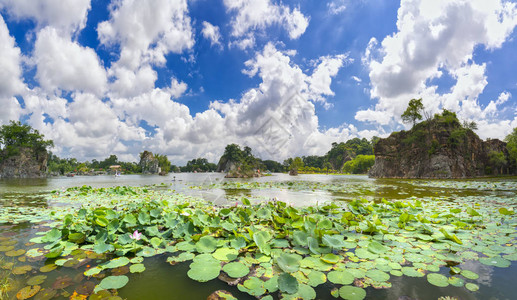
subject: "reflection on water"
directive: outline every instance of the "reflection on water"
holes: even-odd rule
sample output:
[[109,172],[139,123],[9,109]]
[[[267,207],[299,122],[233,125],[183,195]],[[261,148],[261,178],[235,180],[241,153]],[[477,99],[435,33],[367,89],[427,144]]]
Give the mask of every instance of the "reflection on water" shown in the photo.
[[[96,187],[157,185],[161,188],[201,197],[218,205],[231,205],[245,197],[255,202],[276,199],[295,205],[318,205],[329,201],[348,200],[360,197],[376,200],[385,199],[404,199],[412,196],[421,197],[451,197],[486,196],[512,198],[516,199],[517,191],[461,188],[461,181],[447,181],[443,184],[429,184],[425,181],[390,179],[377,180],[362,176],[318,175],[302,175],[294,177],[284,174],[246,180],[242,179],[228,179],[218,173],[195,174],[189,173],[182,173],[165,176],[126,175],[121,177],[105,176],[92,176],[60,177],[44,179],[0,179],[0,209],[14,206],[47,207],[47,203],[42,193],[53,190],[85,185]],[[481,276],[476,282],[481,288],[477,293],[468,292],[464,287],[454,287],[440,288],[430,285],[425,278],[397,277],[391,275],[392,288],[381,290],[367,288],[367,299],[398,299],[402,296],[407,296],[413,299],[436,299],[441,296],[449,296],[461,299],[515,299],[513,290],[517,276],[517,268],[514,262],[509,268],[496,268],[483,265],[478,262],[468,261],[459,268],[475,271]],[[164,262],[167,258],[163,255],[145,259],[146,272],[139,274],[127,274],[130,278],[130,284],[119,291],[120,296],[127,299],[204,299],[215,290],[223,289],[231,292],[239,299],[253,299],[252,297],[218,280],[213,280],[207,283],[199,283],[188,278],[187,274],[189,262],[172,266]],[[26,243],[40,230],[47,230],[41,226],[24,223],[15,226],[5,225],[0,227],[0,246],[14,242],[15,249],[27,249]],[[72,278],[77,281],[85,267],[79,269],[59,267],[56,272],[50,272],[44,286],[50,286],[60,278]],[[8,258],[0,250],[0,266],[10,263],[14,266],[29,265],[35,270],[54,260],[48,259],[21,261],[16,258]],[[229,188],[224,188],[224,182],[231,183],[262,182],[272,182],[271,188],[236,188],[229,183]],[[316,289],[319,299],[334,299],[329,292],[334,286],[328,282]],[[12,289],[16,291],[22,288],[31,274],[15,275]],[[292,190],[286,182],[303,183]],[[220,188],[192,188],[192,186],[209,186],[214,185]],[[7,270],[0,269],[0,277],[6,274]],[[75,282],[67,291],[73,293]]]

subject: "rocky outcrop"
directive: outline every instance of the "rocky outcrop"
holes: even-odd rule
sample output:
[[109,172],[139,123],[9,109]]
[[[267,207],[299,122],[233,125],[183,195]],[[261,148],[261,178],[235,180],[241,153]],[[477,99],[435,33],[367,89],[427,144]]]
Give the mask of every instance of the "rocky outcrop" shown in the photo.
[[47,168],[48,154],[46,150],[37,151],[31,148],[20,148],[17,153],[8,155],[6,150],[0,152],[0,178],[41,178],[47,176]]
[[[449,115],[444,119],[445,115],[435,117],[435,119],[417,124],[412,130],[393,133],[387,138],[379,140],[374,149],[375,163],[369,172],[369,177],[380,178],[465,178],[503,174],[513,172],[507,162],[509,155],[504,142],[496,139],[483,141],[471,130],[462,127],[453,113],[448,113],[454,115],[454,119]],[[497,153],[504,158],[496,161],[493,157]]]
[[160,173],[159,163],[157,159],[154,157],[153,153],[148,151],[144,151],[144,152],[140,154],[140,159],[139,166],[140,166],[142,170],[142,174],[156,174]]
[[231,171],[237,171],[239,166],[239,162],[233,161],[230,160],[223,156],[219,160],[216,171],[218,172],[222,172],[227,173]]

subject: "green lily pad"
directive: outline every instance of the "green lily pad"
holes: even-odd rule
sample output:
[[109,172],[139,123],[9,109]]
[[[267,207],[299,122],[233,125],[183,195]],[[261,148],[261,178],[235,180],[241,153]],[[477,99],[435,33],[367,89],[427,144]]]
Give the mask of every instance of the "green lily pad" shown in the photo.
[[39,285],[43,283],[47,277],[48,276],[42,275],[37,275],[32,277],[27,280],[27,285]]
[[366,291],[363,289],[358,287],[352,286],[344,286],[339,289],[339,295],[342,299],[351,300],[361,300],[365,298],[366,296]]
[[475,292],[479,290],[479,286],[477,284],[471,283],[466,283],[464,287],[470,291]]
[[308,284],[313,287],[315,287],[326,282],[327,280],[327,276],[322,272],[314,270],[312,270],[307,276],[308,280]]
[[441,287],[446,287],[449,285],[448,278],[445,276],[441,274],[435,273],[429,273],[428,275],[427,273],[427,278],[428,282],[436,286]]
[[112,269],[127,265],[128,263],[129,265],[130,261],[127,257],[117,257],[119,258],[115,258],[106,263],[100,265],[99,267],[100,267],[104,269]]
[[466,278],[468,279],[475,280],[479,278],[479,275],[473,271],[463,269],[460,274]]
[[479,259],[480,262],[486,265],[499,267],[502,268],[510,267],[511,263],[510,261],[499,256],[495,256],[493,257],[484,257]]
[[145,271],[146,268],[145,268],[144,264],[140,263],[138,264],[134,264],[130,266],[130,269],[129,267],[131,273],[140,273],[144,271]]
[[18,291],[17,295],[16,293],[16,298],[19,300],[23,300],[28,299],[32,297],[38,293],[42,286],[36,285],[32,286],[27,286]]
[[232,261],[236,259],[239,253],[238,251],[232,248],[228,248],[224,247],[225,248],[220,248],[218,249],[212,254],[214,258],[215,258],[221,261]]
[[367,249],[371,252],[377,254],[385,253],[385,252],[389,249],[377,241],[373,241],[371,242],[370,242]]
[[190,269],[186,274],[192,279],[201,282],[206,282],[216,278],[219,276],[221,270],[221,266],[218,260],[213,259],[211,260],[207,259],[191,263],[190,265]]
[[291,294],[295,294],[298,290],[299,284],[296,278],[288,273],[283,273],[279,275],[278,280],[278,286],[280,291],[284,293]]
[[211,253],[215,251],[217,246],[217,240],[212,236],[202,236],[196,244],[196,250],[200,253]]
[[260,231],[253,234],[253,239],[260,251],[262,253],[266,255],[270,255],[271,251],[270,244],[269,246],[268,242],[271,238],[271,235],[266,231]]
[[51,288],[43,288],[34,296],[33,300],[49,300],[54,298],[57,293],[57,291]]
[[404,275],[411,277],[424,277],[425,275],[425,273],[421,270],[411,267],[402,267],[402,269],[401,270]]
[[262,295],[266,292],[266,289],[264,288],[263,281],[262,281],[256,277],[251,277],[249,279],[238,285],[238,289],[249,294],[253,296],[258,297]]
[[332,271],[327,274],[327,280],[335,284],[344,284],[342,285],[351,284],[354,280],[354,276],[349,273],[350,272],[344,271]]
[[282,253],[277,259],[277,263],[278,265],[284,272],[291,273],[298,271],[300,266],[300,262],[303,258],[299,255],[295,254]]
[[324,262],[332,264],[335,264],[341,260],[342,260],[342,257],[339,256],[332,253],[330,253],[323,255],[321,258]]
[[94,292],[96,293],[101,290],[115,289],[119,289],[123,287],[129,282],[129,278],[128,277],[124,275],[119,275],[121,276],[109,276],[105,278],[95,287]]
[[464,284],[464,280],[458,277],[454,276],[448,279],[449,284],[456,287],[462,287]]
[[98,267],[98,266],[91,268],[85,271],[84,274],[84,275],[90,277],[88,276],[93,276],[99,274],[103,269]]
[[242,263],[238,262],[232,262],[223,266],[222,270],[228,274],[228,276],[235,278],[238,278],[246,276],[249,272],[250,271],[248,267]]
[[375,281],[380,282],[388,281],[390,277],[388,273],[378,270],[377,270],[371,269],[373,270],[368,270],[365,275]]
[[5,255],[9,257],[15,257],[20,256],[26,253],[27,252],[23,249],[19,249],[17,250],[13,250],[5,252]]
[[24,266],[19,266],[14,268],[12,271],[13,274],[16,275],[20,275],[25,274],[30,271],[32,270],[32,266],[28,265],[22,265]]

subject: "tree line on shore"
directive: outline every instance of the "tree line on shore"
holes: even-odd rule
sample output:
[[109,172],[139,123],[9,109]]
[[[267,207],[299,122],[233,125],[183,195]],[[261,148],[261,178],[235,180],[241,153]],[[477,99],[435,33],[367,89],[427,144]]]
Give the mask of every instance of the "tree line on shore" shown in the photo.
[[[366,173],[374,163],[375,159],[373,149],[379,138],[374,136],[371,140],[356,138],[351,139],[345,142],[333,143],[330,150],[324,155],[314,155],[288,158],[281,163],[273,160],[263,160],[254,156],[250,147],[246,146],[242,149],[238,144],[230,144],[226,146],[225,151],[218,164],[212,163],[205,158],[195,158],[187,162],[185,166],[178,166],[170,163],[166,155],[160,154],[154,155],[162,172],[205,172],[222,171],[220,167],[222,158],[238,163],[241,169],[256,169],[273,172],[288,172],[294,170],[300,173],[348,173],[355,174]],[[45,140],[43,135],[28,125],[17,121],[12,121],[8,124],[2,125],[0,129],[0,163],[7,158],[18,154],[21,148],[30,148],[42,151],[53,146],[53,141]],[[68,173],[95,174],[95,172],[105,172],[115,165],[126,174],[139,173],[143,171],[140,163],[120,161],[117,156],[113,154],[101,161],[96,160],[80,162],[75,158],[61,158],[49,152],[48,161],[48,172],[52,174],[58,174],[62,175]],[[421,99],[413,99],[402,117],[406,121],[415,124],[417,120],[422,119],[421,113],[423,109],[421,105]],[[505,139],[510,157],[513,162],[517,162],[517,127]],[[468,124],[471,128],[476,123]],[[498,158],[494,156],[494,161]]]

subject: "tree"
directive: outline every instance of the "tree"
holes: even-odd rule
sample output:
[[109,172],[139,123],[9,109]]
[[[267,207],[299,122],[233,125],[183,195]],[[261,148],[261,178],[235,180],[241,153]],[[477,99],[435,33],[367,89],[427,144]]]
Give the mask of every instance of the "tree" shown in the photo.
[[477,123],[475,121],[467,122],[469,121],[464,121],[463,123],[463,127],[467,129],[473,130],[473,131],[478,129]]
[[292,162],[289,168],[290,170],[295,172],[297,175],[297,171],[304,166],[303,160],[299,157],[296,157]]
[[332,164],[331,166],[330,162],[326,161],[323,166],[326,170],[326,174],[328,175],[330,167],[331,168],[332,168]]
[[506,146],[509,153],[509,157],[511,161],[515,164],[517,164],[517,127],[513,129],[512,133],[506,136],[505,141],[506,143],[507,141],[507,146]]
[[503,152],[491,151],[489,154],[489,160],[490,164],[494,166],[497,169],[495,170],[499,170],[499,175],[502,175],[503,173],[503,168],[507,163],[505,156]]
[[0,141],[1,149],[6,151],[6,155],[9,156],[18,154],[21,148],[30,148],[37,152],[44,151],[53,146],[53,141],[49,140],[44,140],[44,135],[40,134],[39,131],[34,129],[30,126],[17,121],[10,121],[10,124],[0,126]]
[[158,161],[158,165],[163,173],[168,173],[170,170],[171,164],[166,155],[164,155],[156,154],[155,157]]
[[422,118],[421,112],[422,113],[423,113],[424,107],[422,103],[422,99],[418,99],[412,99],[410,100],[407,108],[403,114],[401,116],[404,123],[410,123],[410,121],[413,125],[415,125],[417,120],[421,120]]

